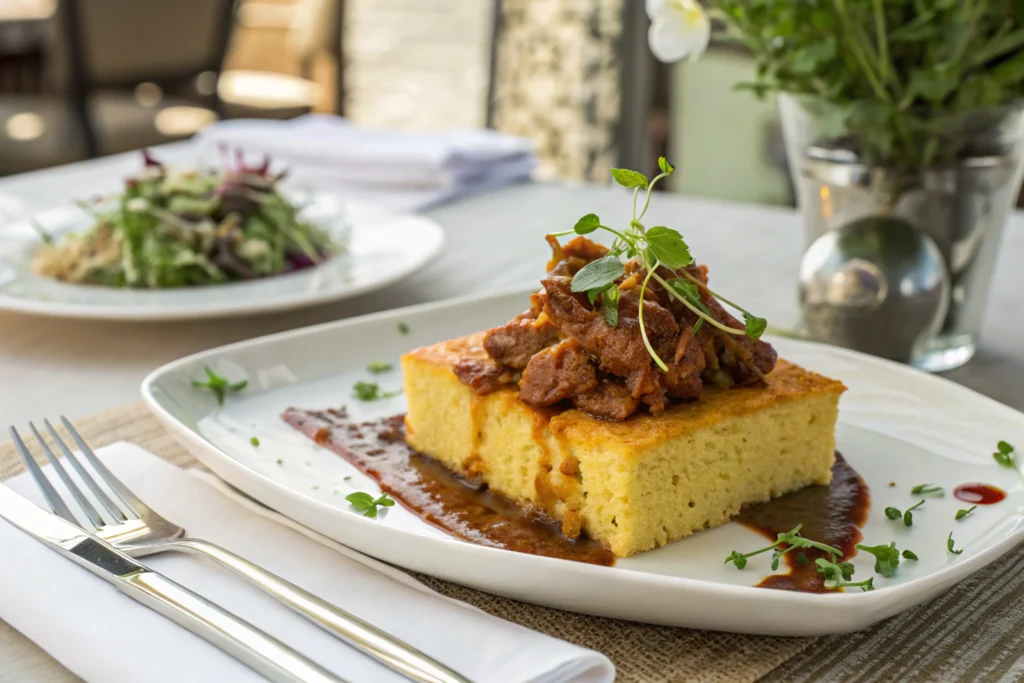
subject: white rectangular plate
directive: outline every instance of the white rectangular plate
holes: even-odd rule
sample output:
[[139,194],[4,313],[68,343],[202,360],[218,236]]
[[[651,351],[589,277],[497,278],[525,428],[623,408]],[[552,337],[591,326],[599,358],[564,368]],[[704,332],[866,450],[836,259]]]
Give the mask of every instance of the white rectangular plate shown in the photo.
[[[527,306],[525,292],[436,303],[282,333],[210,350],[166,365],[148,376],[141,389],[146,402],[171,433],[219,477],[275,510],[346,545],[395,565],[515,599],[596,615],[677,626],[776,635],[817,635],[857,630],[935,596],[1024,541],[1024,488],[1018,472],[995,464],[991,454],[1000,439],[1024,446],[1024,415],[954,383],[896,364],[832,347],[784,339],[772,339],[780,355],[807,368],[842,380],[851,390],[843,397],[837,437],[840,450],[869,485],[872,501],[863,541],[871,546],[891,542],[914,551],[920,560],[902,562],[894,579],[875,577],[875,591],[814,595],[753,587],[771,571],[769,554],[755,556],[742,572],[722,562],[734,548],[745,552],[766,545],[763,537],[732,522],[605,568],[484,547],[453,539],[397,505],[376,519],[361,517],[344,499],[352,491],[378,492],[375,483],[337,456],[292,430],[278,418],[287,406],[315,409],[346,404],[355,419],[367,419],[404,412],[404,398],[362,404],[350,395],[356,380],[377,381],[385,391],[401,387],[397,358],[407,350],[503,323]],[[986,482],[1007,491],[1006,501],[979,509],[960,522],[953,520],[957,509],[968,506],[949,495],[956,484]],[[947,492],[916,511],[912,528],[884,517],[886,505],[903,509],[916,501],[910,486],[926,482],[944,486]],[[248,387],[219,406],[210,392],[191,385],[203,376],[204,364],[232,380],[248,379]],[[861,552],[854,560],[857,581],[873,575],[873,557]],[[393,372],[371,376],[364,370],[373,359],[393,362]],[[960,555],[947,553],[946,538],[952,530]],[[398,323],[409,325],[410,333],[401,335]]]

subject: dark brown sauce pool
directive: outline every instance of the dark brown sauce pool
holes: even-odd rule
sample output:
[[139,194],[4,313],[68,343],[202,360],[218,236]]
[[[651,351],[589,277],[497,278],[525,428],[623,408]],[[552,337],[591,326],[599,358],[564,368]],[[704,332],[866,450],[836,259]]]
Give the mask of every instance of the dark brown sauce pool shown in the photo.
[[[545,556],[607,566],[614,564],[615,555],[598,543],[583,536],[577,540],[566,539],[555,522],[521,507],[477,484],[458,477],[440,463],[411,449],[405,442],[403,415],[360,424],[351,421],[343,410],[308,411],[291,408],[281,415],[285,422],[326,448],[330,449],[379,483],[380,489],[428,523],[456,537],[477,544]],[[831,486],[813,486],[763,504],[744,508],[735,520],[775,541],[778,533],[786,532],[803,523],[802,536],[840,548],[848,558],[861,538],[860,528],[866,520],[870,500],[867,485],[837,452]],[[760,583],[761,587],[812,592],[826,592],[813,560],[827,555],[823,551],[807,550],[805,563],[800,564],[794,551],[784,556],[791,569],[789,573],[769,576]]]
[[[744,508],[734,520],[775,542],[778,534],[788,532],[799,524],[803,525],[800,534],[806,538],[839,548],[847,559],[856,553],[855,547],[862,539],[860,528],[865,524],[870,503],[870,494],[865,482],[837,451],[833,471],[832,483],[827,486],[811,486],[765,503]],[[762,587],[798,591],[824,593],[823,574],[817,571],[815,560],[820,557],[830,557],[824,550],[808,549],[802,551],[806,560],[802,562],[798,551],[792,551],[783,556],[791,570],[787,573],[768,576],[758,586]]]
[[397,416],[374,422],[355,424],[340,410],[310,411],[289,409],[282,416],[285,422],[339,455],[377,482],[383,491],[426,522],[459,538],[476,544],[539,555],[608,566],[614,564],[615,556],[596,541],[584,538],[573,540],[566,538],[554,522],[532,513],[489,491],[485,485],[477,485],[456,476],[441,464],[416,452],[404,442],[404,416]]

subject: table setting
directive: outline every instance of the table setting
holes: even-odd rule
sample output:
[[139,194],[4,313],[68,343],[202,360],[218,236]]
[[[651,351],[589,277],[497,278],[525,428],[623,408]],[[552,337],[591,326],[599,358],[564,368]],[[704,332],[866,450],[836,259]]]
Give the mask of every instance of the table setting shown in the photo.
[[[905,95],[895,73],[922,57],[903,45],[902,30],[933,40],[921,18],[901,27],[895,9],[862,17],[882,44],[895,33],[871,96],[889,107],[897,96],[922,99],[933,110],[898,108],[883,125],[862,120],[860,85],[834,57],[843,32],[799,63],[849,87],[823,95],[756,38],[778,19],[717,0],[715,18],[732,22],[762,65],[760,88],[778,91],[797,209],[705,200],[664,191],[676,168],[661,156],[654,172],[613,168],[608,185],[537,181],[531,142],[494,131],[381,131],[332,116],[222,122],[181,143],[0,179],[0,410],[9,440],[0,444],[0,681],[621,681],[1016,680],[1024,675],[1024,477],[1017,447],[1024,442],[1024,356],[1018,343],[1024,215],[1012,208],[1023,175],[1021,116],[989,87],[991,110],[947,122],[947,101],[919,83]],[[707,48],[714,24],[700,4],[648,2],[651,49],[664,62],[696,57]],[[1015,50],[996,25],[996,56]],[[810,39],[793,29],[794,51]],[[955,21],[937,8],[931,22]]]

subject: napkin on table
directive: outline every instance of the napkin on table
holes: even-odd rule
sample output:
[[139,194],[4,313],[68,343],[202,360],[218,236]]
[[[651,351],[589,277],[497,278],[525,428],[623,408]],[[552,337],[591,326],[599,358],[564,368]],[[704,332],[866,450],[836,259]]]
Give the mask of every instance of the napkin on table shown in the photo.
[[[182,470],[135,446],[121,442],[98,451],[101,458],[126,485],[161,514],[188,529],[189,534],[222,545],[415,646],[474,681],[601,682],[614,680],[614,668],[604,655],[532,631],[437,594],[404,573],[333,542],[235,494],[223,495],[226,488],[210,475]],[[85,681],[108,683],[228,683],[263,680],[257,674],[203,640],[120,593],[116,589],[0,519],[0,618],[35,642]],[[311,624],[235,574],[204,558],[167,552],[140,560],[262,629],[349,681],[384,683],[404,679]],[[42,499],[25,473],[5,483],[37,503]]]
[[288,181],[305,188],[332,191],[398,211],[416,211],[457,197],[528,178],[536,165],[531,144],[528,140],[485,129],[472,129],[437,131],[406,131],[364,127],[333,115],[311,114],[288,121],[260,120],[229,120],[209,126],[197,135],[195,140],[204,159],[211,160],[223,152],[231,156],[240,151],[250,163],[264,155],[270,156],[273,170],[288,169]]

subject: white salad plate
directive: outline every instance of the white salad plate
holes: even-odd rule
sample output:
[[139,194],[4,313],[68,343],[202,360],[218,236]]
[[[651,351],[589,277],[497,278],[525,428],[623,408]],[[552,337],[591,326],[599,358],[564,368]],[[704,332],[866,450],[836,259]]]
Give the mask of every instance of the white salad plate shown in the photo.
[[434,257],[444,245],[444,232],[436,222],[420,216],[396,214],[366,205],[338,201],[327,193],[303,195],[302,217],[320,223],[345,247],[343,252],[317,266],[292,273],[243,282],[160,290],[140,290],[64,283],[35,275],[30,269],[31,256],[42,242],[36,226],[54,237],[90,228],[92,218],[75,205],[61,206],[0,227],[0,308],[30,314],[72,318],[119,320],[172,320],[249,315],[306,307],[352,297],[382,288],[415,272]]
[[[385,391],[401,387],[398,357],[409,349],[501,324],[526,307],[526,292],[449,301],[371,315],[245,341],[184,358],[156,370],[143,382],[142,393],[150,408],[175,437],[221,478],[260,502],[345,545],[398,566],[515,599],[583,613],[674,626],[785,636],[820,635],[858,630],[940,594],[1024,541],[1024,486],[1019,472],[996,464],[991,454],[1000,440],[1024,445],[1024,415],[949,381],[890,362],[838,348],[787,339],[771,339],[782,356],[805,367],[842,380],[850,389],[842,398],[837,447],[869,485],[872,501],[862,541],[870,546],[894,542],[917,553],[918,561],[903,560],[894,578],[874,577],[875,590],[818,595],[754,587],[770,573],[770,552],[752,557],[744,571],[723,563],[733,549],[747,552],[769,544],[762,536],[733,522],[604,567],[479,546],[454,539],[397,505],[373,519],[360,516],[344,499],[355,490],[378,494],[376,484],[338,456],[289,428],[278,416],[288,407],[319,409],[346,404],[353,419],[369,419],[404,412],[404,397],[363,404],[351,397],[355,381],[377,381]],[[970,507],[950,495],[956,485],[971,482],[989,483],[1007,492],[1004,502],[979,508],[959,522],[954,519],[957,509]],[[921,482],[942,485],[947,493],[916,509],[912,528],[885,518],[886,506],[904,509],[918,500],[909,490]],[[204,376],[204,365],[234,381],[248,379],[248,386],[219,407],[212,393],[191,384]],[[873,575],[873,557],[861,551],[854,559],[856,582]],[[395,363],[395,370],[377,376],[364,370],[375,359]],[[961,555],[946,550],[950,531]]]

